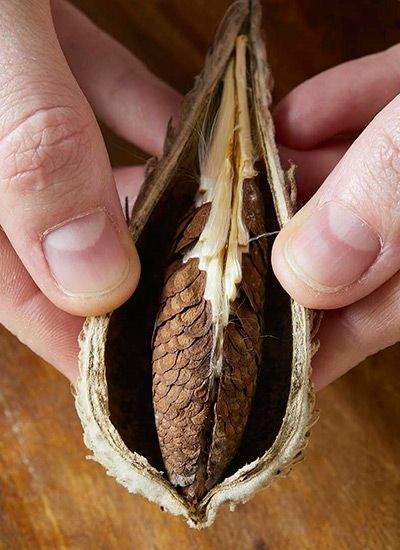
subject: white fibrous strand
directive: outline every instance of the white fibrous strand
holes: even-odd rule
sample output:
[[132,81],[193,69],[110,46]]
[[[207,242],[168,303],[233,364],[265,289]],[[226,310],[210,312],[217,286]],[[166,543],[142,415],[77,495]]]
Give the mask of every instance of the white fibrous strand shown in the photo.
[[200,184],[196,199],[197,208],[206,203],[211,203],[211,210],[206,224],[196,244],[185,254],[184,263],[191,258],[198,258],[199,268],[207,274],[204,298],[210,302],[215,330],[213,352],[211,358],[214,376],[220,376],[223,338],[223,330],[229,322],[230,308],[237,296],[242,277],[242,254],[248,251],[249,241],[249,233],[243,221],[242,212],[243,184],[246,179],[253,178],[256,174],[254,167],[254,152],[250,127],[250,119],[247,92],[246,58],[247,50],[247,37],[242,35],[237,38],[235,56],[229,63],[225,73],[221,101],[206,144],[201,144],[200,165]]

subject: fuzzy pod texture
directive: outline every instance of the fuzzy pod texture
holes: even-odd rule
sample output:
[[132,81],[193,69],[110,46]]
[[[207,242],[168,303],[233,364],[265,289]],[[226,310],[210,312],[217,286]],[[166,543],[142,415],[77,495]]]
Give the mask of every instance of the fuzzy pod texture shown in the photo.
[[[316,418],[311,377],[311,358],[317,347],[314,313],[294,302],[279,285],[270,268],[268,238],[290,220],[296,208],[296,194],[292,174],[285,175],[280,166],[270,111],[272,79],[266,60],[265,47],[261,32],[261,10],[258,0],[240,0],[233,3],[222,22],[195,87],[186,97],[179,132],[169,129],[163,158],[148,163],[146,178],[133,210],[130,230],[141,257],[142,277],[136,292],[126,304],[108,315],[88,318],[80,336],[80,375],[75,388],[76,406],[83,426],[85,443],[96,460],[129,491],[142,494],[171,513],[184,516],[192,528],[210,526],[220,505],[227,502],[232,509],[299,461]],[[220,174],[227,191],[221,195],[222,186],[210,185]],[[222,109],[224,122],[218,125],[218,114]],[[248,133],[237,131],[246,126]]]

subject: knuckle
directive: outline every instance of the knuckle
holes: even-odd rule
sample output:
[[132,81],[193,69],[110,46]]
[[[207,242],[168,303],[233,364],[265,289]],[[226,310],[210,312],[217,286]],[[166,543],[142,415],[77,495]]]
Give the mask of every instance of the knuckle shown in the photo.
[[85,157],[85,153],[90,143],[88,128],[90,124],[89,117],[82,117],[71,107],[61,105],[51,107],[39,108],[23,118],[2,139],[0,143],[0,163],[2,174],[0,182],[12,193],[22,194],[45,190],[60,183],[80,167]]
[[395,181],[397,182],[400,175],[400,132],[386,128],[379,130],[372,142],[372,155],[366,158],[367,166],[375,173],[375,179],[391,183]]
[[362,354],[362,360],[374,353],[375,350],[374,345],[371,339],[366,338],[367,330],[367,325],[365,317],[357,311],[355,311],[351,308],[343,308],[338,316],[337,321],[340,325],[341,329],[341,333],[348,343],[347,347],[357,350]]
[[389,130],[382,131],[380,138],[378,136],[378,160],[382,175],[388,181],[395,181],[397,184],[400,174],[400,129],[393,130]]
[[115,103],[126,91],[132,89],[132,85],[136,85],[139,81],[145,81],[149,73],[147,67],[138,61],[128,63],[122,70],[115,74],[109,85],[110,87],[108,94],[110,101]]
[[385,217],[386,221],[391,221],[397,219],[400,214],[400,128],[387,128],[383,130],[379,130],[366,149],[370,153],[364,156],[364,168],[365,170],[363,187],[365,187],[364,191],[367,195],[367,203],[373,205],[376,211]]

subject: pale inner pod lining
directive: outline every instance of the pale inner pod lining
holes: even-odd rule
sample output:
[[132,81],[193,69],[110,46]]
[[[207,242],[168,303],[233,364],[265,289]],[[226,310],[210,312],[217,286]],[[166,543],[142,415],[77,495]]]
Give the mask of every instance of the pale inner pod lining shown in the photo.
[[185,256],[184,261],[194,258],[199,259],[199,269],[207,273],[204,298],[211,303],[214,326],[214,348],[212,359],[214,375],[219,377],[221,369],[223,336],[223,328],[228,324],[231,304],[237,297],[238,287],[242,279],[242,254],[248,251],[249,234],[242,217],[243,182],[257,174],[254,168],[254,151],[251,136],[249,109],[247,95],[247,81],[246,66],[247,38],[244,34],[237,38],[235,56],[229,63],[225,73],[221,101],[213,125],[209,141],[202,156],[200,166],[200,184],[196,199],[196,206],[211,202],[211,208],[208,220],[196,244]]

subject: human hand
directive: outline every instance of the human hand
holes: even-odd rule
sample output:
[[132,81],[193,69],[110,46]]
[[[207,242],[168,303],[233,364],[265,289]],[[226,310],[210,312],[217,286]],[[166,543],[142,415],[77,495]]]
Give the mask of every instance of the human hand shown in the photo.
[[128,231],[116,188],[132,202],[142,178],[144,170],[131,167],[112,172],[101,134],[92,111],[117,133],[152,154],[161,154],[168,119],[179,111],[180,96],[153,75],[123,47],[98,29],[76,9],[61,0],[52,2],[52,14],[48,0],[0,0],[0,164],[1,168],[0,237],[0,321],[23,342],[74,381],[77,373],[78,335],[83,323],[82,316],[100,314],[113,309],[125,301],[135,289],[139,275],[139,261]]
[[[73,380],[76,376],[77,338],[85,315],[96,314],[115,308],[132,293],[139,275],[138,259],[129,237],[115,187],[132,201],[142,178],[141,169],[127,168],[111,172],[102,138],[90,109],[70,71],[69,66],[96,114],[119,134],[153,154],[161,153],[167,119],[178,112],[180,96],[161,82],[120,45],[93,26],[84,16],[61,0],[52,3],[55,33],[47,0],[12,3],[1,0],[0,62],[1,66],[0,151],[3,188],[0,221],[5,233],[0,232],[0,321],[30,347]],[[359,138],[313,198],[280,234],[274,248],[274,268],[283,285],[298,301],[311,307],[333,309],[325,315],[320,334],[322,346],[314,361],[314,379],[319,389],[369,355],[399,339],[398,291],[398,233],[396,187],[398,137],[394,120],[400,107],[398,100],[389,105]],[[350,146],[351,140],[328,140],[339,133],[361,130],[398,92],[399,82],[396,60],[400,54],[399,47],[337,67],[301,85],[280,104],[275,115],[283,155],[297,162],[300,199],[307,200]],[[345,205],[379,234],[370,238],[372,265],[360,280],[332,293],[314,289],[302,281],[286,262],[283,246],[298,225],[328,200]],[[82,239],[84,214],[93,213],[100,221],[105,211],[112,230],[96,235],[96,246],[91,248],[91,259],[83,252],[65,254],[66,234],[52,238],[58,267],[52,272],[46,256],[46,237],[51,229],[73,219]],[[330,269],[320,272],[331,285],[335,266],[345,265],[344,273],[350,276],[358,256],[346,251],[344,255],[328,253]],[[125,278],[117,274],[118,259],[128,258]],[[318,246],[301,245],[309,262],[308,252]],[[72,233],[67,242],[72,247],[77,244]],[[66,260],[63,274],[60,270],[59,259]],[[373,186],[374,179],[383,183],[379,190]],[[75,292],[69,293],[66,282],[72,283]],[[371,247],[379,241],[377,254]],[[118,252],[118,240],[124,252]]]
[[[313,361],[313,375],[316,389],[322,388],[372,354],[400,340],[400,95],[400,45],[383,52],[349,62],[329,70],[301,84],[278,105],[274,114],[282,156],[293,160],[298,165],[297,180],[301,202],[308,201],[278,235],[272,251],[273,268],[282,285],[294,299],[307,307],[326,310],[319,334],[321,346]],[[362,132],[354,141],[341,136]]]

